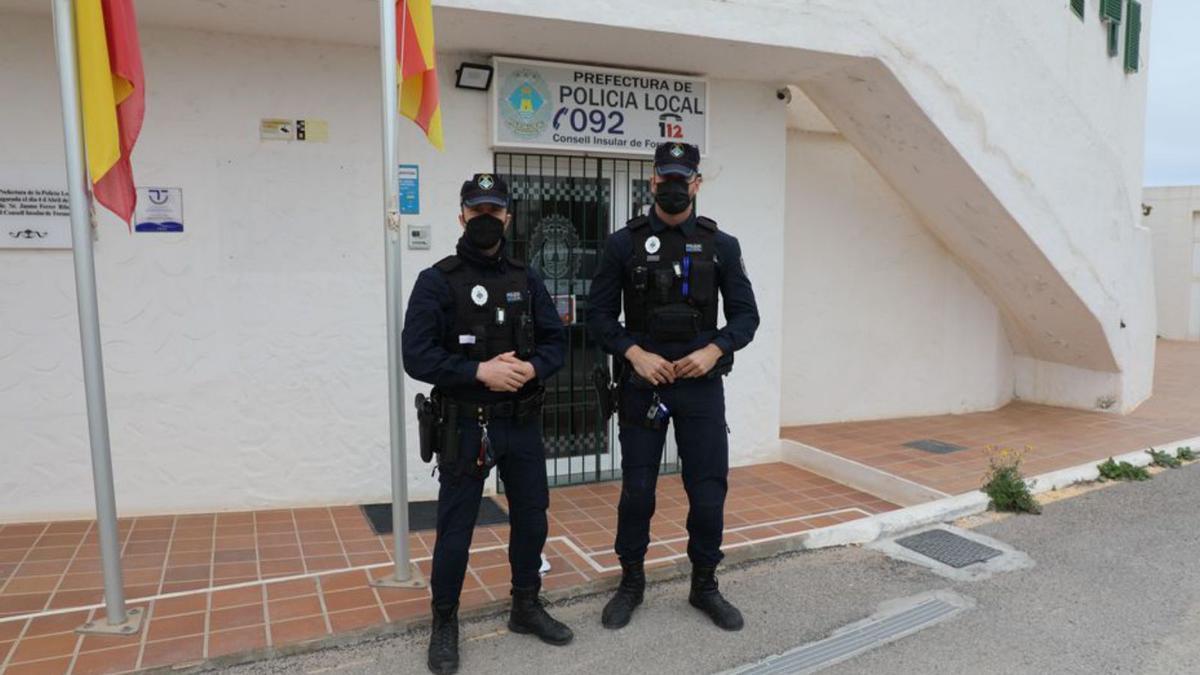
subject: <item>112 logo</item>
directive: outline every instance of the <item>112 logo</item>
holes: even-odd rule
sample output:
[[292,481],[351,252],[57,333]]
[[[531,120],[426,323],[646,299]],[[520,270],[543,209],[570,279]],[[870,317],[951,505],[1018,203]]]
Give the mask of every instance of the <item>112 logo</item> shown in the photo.
[[659,115],[659,129],[661,138],[674,139],[680,139],[684,138],[682,121],[682,116],[672,113],[664,113]]

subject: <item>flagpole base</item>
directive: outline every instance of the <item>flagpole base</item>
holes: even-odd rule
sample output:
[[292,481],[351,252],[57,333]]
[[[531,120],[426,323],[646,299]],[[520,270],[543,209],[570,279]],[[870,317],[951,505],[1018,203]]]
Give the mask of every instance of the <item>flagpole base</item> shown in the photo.
[[419,589],[428,587],[423,575],[417,565],[410,563],[410,578],[402,581],[397,579],[394,572],[390,575],[370,581],[371,587],[384,588]]
[[74,631],[79,634],[130,636],[135,636],[139,634],[143,623],[144,613],[143,608],[131,608],[126,611],[126,621],[119,624],[109,624],[104,618],[87,622]]

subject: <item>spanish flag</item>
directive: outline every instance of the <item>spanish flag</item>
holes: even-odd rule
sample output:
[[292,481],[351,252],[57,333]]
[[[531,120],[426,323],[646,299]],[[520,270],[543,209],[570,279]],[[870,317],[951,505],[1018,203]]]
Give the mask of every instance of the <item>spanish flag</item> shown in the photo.
[[141,128],[145,110],[143,73],[133,0],[74,0],[80,93],[88,169],[96,200],[127,222],[131,223],[137,197],[130,162],[130,155]]
[[439,100],[439,91],[435,61],[434,31],[431,0],[397,0],[397,45],[400,81],[399,102],[401,114],[413,120],[425,133],[430,143],[438,149],[443,149],[442,121]]

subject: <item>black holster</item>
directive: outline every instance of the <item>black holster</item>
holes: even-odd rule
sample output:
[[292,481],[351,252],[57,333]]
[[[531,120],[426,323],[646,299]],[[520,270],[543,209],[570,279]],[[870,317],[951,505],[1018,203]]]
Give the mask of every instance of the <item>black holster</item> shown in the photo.
[[460,447],[461,443],[458,424],[459,410],[459,403],[440,395],[438,402],[441,410],[439,432],[439,456],[438,461],[439,465],[453,465],[457,463],[460,455]]
[[438,440],[439,412],[432,399],[428,398],[423,394],[417,394],[415,398],[415,405],[417,413],[419,437],[419,449],[421,460],[426,463],[431,462],[434,454],[438,452]]
[[617,409],[619,402],[618,382],[614,380],[606,364],[601,362],[595,366],[592,375],[592,383],[596,393],[601,419],[607,421]]
[[439,465],[453,464],[458,460],[460,445],[457,422],[458,414],[457,403],[440,395],[436,388],[428,398],[421,393],[416,396],[415,403],[417,411],[421,460],[429,463],[437,453]]

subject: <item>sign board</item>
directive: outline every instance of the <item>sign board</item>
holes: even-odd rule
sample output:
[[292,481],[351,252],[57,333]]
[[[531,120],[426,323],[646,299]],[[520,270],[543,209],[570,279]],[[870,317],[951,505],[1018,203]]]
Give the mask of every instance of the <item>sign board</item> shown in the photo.
[[419,214],[419,166],[412,164],[400,164],[399,169],[399,207],[402,215],[414,215]]
[[588,66],[495,57],[493,61],[496,75],[491,90],[491,112],[494,146],[523,147],[583,152],[601,152],[648,155],[662,142],[685,142],[697,145],[702,154],[706,154],[708,131],[708,82],[703,78]]
[[150,187],[138,187],[137,192],[137,202],[135,216],[135,232],[169,232],[176,233],[184,231],[183,219],[182,188]]
[[260,120],[260,140],[304,141],[309,142],[324,142],[328,140],[328,121],[318,119],[297,119],[265,118]]
[[71,249],[71,236],[69,197],[65,186],[64,169],[59,166],[0,164],[0,249]]

